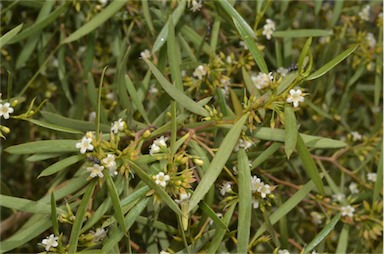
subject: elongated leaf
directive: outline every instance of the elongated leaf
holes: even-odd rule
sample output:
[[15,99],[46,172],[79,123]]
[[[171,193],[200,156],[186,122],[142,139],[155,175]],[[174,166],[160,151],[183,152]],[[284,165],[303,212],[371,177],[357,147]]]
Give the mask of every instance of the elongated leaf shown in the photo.
[[19,33],[23,26],[23,23],[22,23],[11,30],[7,32],[7,33],[0,37],[0,49],[5,45],[13,38]]
[[325,195],[324,187],[322,181],[315,163],[310,154],[303,140],[300,135],[297,135],[297,150],[299,154],[299,156],[303,164],[304,169],[308,175],[314,183],[318,190],[321,194]]
[[[155,43],[154,43],[152,51],[153,53],[158,51],[163,45],[166,41],[168,36],[168,27],[169,29],[168,20],[167,22],[163,27],[156,39]],[[186,1],[181,1],[173,12],[172,15],[172,20],[174,24],[175,25],[176,25],[181,16],[184,12],[186,5]]]
[[20,33],[9,41],[9,44],[15,43],[20,41],[32,35],[40,33],[42,29],[52,24],[52,23],[56,18],[67,10],[68,6],[68,2],[66,2],[60,6],[44,19],[39,22],[35,23],[27,28],[26,28]]
[[285,76],[280,84],[277,89],[277,95],[279,95],[285,91],[296,79],[298,75],[296,71],[291,73],[290,73]]
[[169,64],[171,75],[173,82],[177,88],[181,91],[183,91],[182,77],[181,74],[180,65],[181,61],[180,50],[177,43],[175,35],[175,28],[172,20],[172,16],[171,15],[168,21],[169,26],[168,29],[167,48],[167,52]]
[[214,211],[206,202],[202,201],[199,204],[199,208],[207,215],[212,219],[215,224],[216,225],[220,228],[226,231],[228,231],[229,230],[227,226],[223,222],[217,215]]
[[104,175],[108,188],[108,193],[112,200],[112,204],[114,208],[115,214],[115,216],[118,222],[123,233],[126,234],[127,230],[125,226],[124,217],[119,197],[119,194],[115,185],[107,169],[104,170]]
[[57,125],[41,121],[33,119],[28,119],[28,118],[24,120],[26,120],[37,125],[45,128],[50,129],[57,131],[69,133],[75,134],[79,134],[83,133],[81,131],[66,127],[64,127]]
[[281,145],[281,143],[275,142],[272,144],[259,155],[252,163],[251,170],[254,169],[260,165],[265,161],[271,157],[273,153],[277,151]]
[[240,149],[238,153],[238,170],[239,202],[239,211],[237,242],[238,240],[237,253],[247,253],[249,241],[250,234],[251,218],[252,204],[251,175],[249,167],[248,157],[244,149]]
[[80,234],[80,232],[85,216],[87,209],[88,206],[90,201],[95,187],[97,183],[97,180],[92,180],[89,184],[87,189],[82,198],[81,203],[76,214],[75,221],[74,221],[70,236],[68,252],[71,253],[75,253],[77,250],[78,243],[78,239]]
[[324,238],[328,236],[328,235],[334,228],[339,220],[341,216],[340,212],[339,214],[335,215],[331,220],[319,233],[308,245],[304,247],[303,253],[308,253],[312,251]]
[[286,104],[284,111],[285,131],[285,152],[288,159],[289,159],[296,146],[297,139],[298,133],[296,119],[295,114],[292,107],[290,105]]
[[[95,112],[98,110],[98,95],[97,91],[93,77],[91,73],[88,73],[87,93],[88,97],[88,98]],[[107,116],[105,112],[104,106],[100,104],[100,116],[101,122],[106,122],[107,120]],[[102,87],[98,88],[101,89],[101,88]]]
[[349,224],[344,224],[341,232],[339,237],[337,246],[335,254],[336,253],[347,253],[348,242],[349,234]]
[[340,54],[331,60],[316,71],[309,75],[306,79],[307,80],[312,80],[318,78],[322,76],[329,71],[355,51],[359,46],[360,45],[355,45],[344,51]]
[[139,96],[134,85],[128,75],[126,73],[125,78],[125,86],[127,90],[131,97],[131,99],[142,116],[147,124],[148,124],[149,126],[150,122],[148,118],[147,113],[139,98]]
[[305,69],[304,63],[306,58],[309,54],[310,50],[310,46],[312,42],[312,37],[309,37],[306,41],[303,47],[299,56],[298,63],[297,62],[298,68],[298,70],[301,75],[304,71],[304,67]]
[[125,5],[127,1],[125,0],[120,0],[118,1],[112,1],[103,11],[98,14],[88,22],[74,32],[61,42],[61,44],[64,44],[77,40],[91,32],[97,28],[102,24],[112,17]]
[[[304,142],[306,146],[313,148],[338,148],[345,147],[347,144],[341,141],[328,138],[326,138],[310,135],[304,134],[300,134],[300,135]],[[285,131],[281,129],[275,129],[264,127],[260,127],[262,128],[257,128],[252,134],[254,137],[263,140],[268,140],[272,141],[285,142]]]
[[228,133],[225,137],[218,150],[218,151],[211,162],[207,170],[206,174],[202,177],[201,181],[194,192],[190,200],[189,207],[189,211],[195,208],[198,204],[204,197],[216,180],[228,159],[234,148],[237,142],[243,128],[244,124],[248,117],[248,114],[245,114],[236,122]]
[[148,65],[158,81],[163,88],[168,94],[171,97],[176,101],[182,106],[189,111],[202,116],[208,116],[209,114],[204,108],[200,106],[194,101],[187,96],[182,92],[180,91],[167,80],[165,78],[161,73],[156,67],[156,66],[146,59],[143,59]]
[[197,240],[187,247],[177,252],[176,253],[176,254],[193,253],[201,253],[201,251],[200,251],[212,238],[215,234],[215,230],[211,230],[207,232],[206,232]]
[[41,154],[35,154],[27,158],[26,160],[30,162],[33,162],[45,160],[52,158],[58,157],[62,155],[62,153],[43,153]]
[[135,172],[140,178],[143,182],[144,182],[151,188],[157,192],[157,193],[161,198],[177,215],[182,215],[181,211],[179,207],[175,202],[167,193],[161,186],[157,185],[153,179],[142,169],[135,163],[131,161],[129,161],[129,163],[132,167]]
[[26,143],[18,145],[16,145],[6,148],[5,151],[12,154],[21,154],[42,153],[46,153],[69,152],[77,152],[80,150],[74,146],[80,141],[76,140],[45,140],[43,141],[38,141]]
[[31,213],[44,214],[50,214],[51,206],[46,203],[39,201],[34,201],[22,198],[8,196],[0,194],[1,204],[1,206],[19,211]]
[[289,38],[309,37],[317,37],[328,36],[332,35],[332,31],[331,30],[315,29],[294,29],[296,30],[277,31],[274,32],[272,36],[274,37]]
[[59,236],[60,235],[59,230],[58,222],[57,217],[56,200],[54,194],[54,192],[52,192],[51,195],[51,216],[54,234],[57,236]]
[[53,164],[47,168],[42,171],[39,175],[38,178],[45,176],[48,176],[57,173],[57,172],[66,168],[76,163],[86,157],[84,156],[86,155],[73,155],[73,156],[63,159]]
[[235,18],[233,18],[233,21],[236,27],[244,42],[248,48],[260,70],[264,73],[269,73],[268,68],[266,63],[261,53],[258,49],[252,35],[255,33],[250,34],[237,22]]

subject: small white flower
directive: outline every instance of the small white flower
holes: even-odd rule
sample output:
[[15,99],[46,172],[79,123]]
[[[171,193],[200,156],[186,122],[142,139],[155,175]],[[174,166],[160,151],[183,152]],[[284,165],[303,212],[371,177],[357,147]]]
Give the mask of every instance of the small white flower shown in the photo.
[[158,94],[159,90],[157,89],[155,84],[152,84],[148,92],[150,93],[148,94],[154,95]]
[[141,58],[144,59],[150,59],[151,55],[150,51],[147,49],[146,49],[140,53]]
[[193,76],[199,79],[200,81],[203,77],[203,75],[204,77],[207,73],[203,65],[199,65],[195,70],[194,69]]
[[236,145],[234,149],[235,151],[239,151],[240,148],[244,148],[246,150],[252,146],[254,144],[248,140],[244,140],[240,138]]
[[377,178],[377,173],[368,173],[367,176],[368,181],[375,182],[376,182]]
[[229,54],[226,58],[226,62],[229,64],[231,64],[232,63],[232,59],[230,55]]
[[109,171],[111,176],[116,175],[119,173],[116,170],[116,166],[115,155],[113,154],[107,154],[107,157],[103,159],[102,158],[102,163],[107,167]]
[[351,194],[357,194],[359,193],[358,186],[356,182],[351,182],[349,186],[349,191],[350,189]]
[[180,199],[175,199],[175,201],[177,204],[181,204],[184,203],[184,202],[189,200],[191,195],[190,193],[181,193],[180,195]]
[[95,178],[97,175],[99,178],[103,178],[104,176],[104,175],[102,171],[104,170],[104,166],[99,165],[94,163],[92,167],[87,167],[86,170],[90,172],[90,176],[91,178]]
[[154,154],[161,152],[159,151],[161,150],[159,146],[154,143],[150,146],[150,150],[149,152],[152,157]]
[[95,232],[91,230],[90,233],[92,233],[94,238],[93,237],[93,242],[98,242],[103,240],[107,235],[107,231],[102,228],[98,228],[97,227],[96,232]]
[[116,96],[115,93],[111,92],[110,92],[106,94],[106,98],[112,101],[115,101],[116,100]]
[[238,174],[238,170],[237,170],[236,166],[233,166],[232,168],[234,176],[235,175],[237,175]]
[[45,250],[48,251],[49,251],[51,247],[57,247],[58,245],[58,241],[57,243],[58,237],[54,237],[56,236],[53,234],[51,234],[51,235],[42,240],[42,244],[45,245]]
[[97,112],[93,111],[89,113],[88,120],[90,122],[95,122],[96,118],[96,113]]
[[287,98],[287,102],[289,103],[293,103],[294,107],[298,107],[300,102],[302,102],[304,101],[304,97],[302,95],[302,91],[300,89],[294,90],[296,89],[291,89],[289,93],[290,93],[289,97]]
[[333,194],[332,197],[333,201],[336,202],[342,203],[345,199],[345,194],[343,193],[335,193],[337,194]]
[[253,176],[251,180],[251,189],[253,193],[258,192],[260,192],[261,188],[263,184],[263,183],[260,178],[256,177],[258,176]]
[[119,131],[123,131],[124,129],[124,122],[121,118],[119,119],[117,120],[119,121],[115,121],[111,124],[112,128],[111,126],[111,132],[115,133],[116,135]]
[[108,3],[108,0],[98,0],[99,3],[104,6]]
[[262,185],[259,191],[261,195],[262,198],[266,198],[266,195],[271,193],[270,186],[267,184],[262,183]]
[[248,50],[248,48],[246,44],[245,45],[244,41],[240,41],[239,44],[241,46],[245,49],[243,50]]
[[355,211],[355,208],[351,207],[353,206],[348,205],[349,206],[345,206],[341,207],[342,216],[347,216],[351,218],[352,218]]
[[260,90],[268,87],[273,79],[273,77],[272,72],[268,73],[269,74],[263,73],[262,72],[257,75],[251,75],[251,79],[255,87]]
[[166,149],[167,147],[166,141],[169,139],[161,135],[161,137],[156,139],[150,147],[150,155],[152,155],[160,152],[162,147]]
[[366,37],[367,40],[370,47],[373,48],[376,46],[376,39],[374,37],[373,33],[368,33]]
[[319,38],[319,43],[324,45],[330,42],[330,36],[323,36]]
[[284,250],[280,250],[279,249],[278,254],[290,254],[290,252],[286,249],[282,249]]
[[254,197],[252,197],[252,205],[254,209],[257,209],[259,206],[259,200],[258,200]]
[[360,141],[362,139],[362,135],[358,132],[357,131],[353,131],[351,132],[352,138],[352,140],[355,141]]
[[231,187],[231,183],[230,182],[227,182],[223,183],[220,189],[220,194],[223,196],[228,192],[232,191]]
[[198,11],[202,8],[203,4],[202,6],[202,1],[200,0],[193,0],[190,2],[192,6],[191,6],[190,10],[194,12]]
[[279,67],[276,71],[278,73],[283,77],[287,75],[288,73],[288,69],[283,67]]
[[90,138],[86,136],[84,136],[81,141],[82,142],[76,143],[76,148],[80,148],[80,153],[83,154],[88,150],[91,151],[95,148],[94,147],[91,143],[92,143],[92,138]]
[[362,20],[369,21],[370,11],[370,6],[368,5],[366,5],[364,9],[360,11],[358,15],[359,15]]
[[276,26],[275,28],[275,22],[270,19],[268,19],[267,18],[266,23],[263,27],[263,31],[262,34],[265,35],[268,40],[272,39],[271,38],[271,36],[275,30]]
[[168,175],[166,175],[162,172],[158,173],[155,177],[155,183],[159,185],[164,188],[166,187],[167,183],[170,179],[170,176]]
[[314,212],[311,212],[310,214],[312,218],[313,219],[311,219],[313,223],[318,225],[322,223],[323,216],[320,213],[316,212],[312,211]]
[[10,103],[6,102],[8,103],[1,104],[0,102],[0,117],[3,116],[5,120],[6,119],[9,119],[10,116],[8,115],[14,112],[14,110],[11,106],[10,108]]
[[310,253],[313,254],[318,254],[318,252],[314,250]]

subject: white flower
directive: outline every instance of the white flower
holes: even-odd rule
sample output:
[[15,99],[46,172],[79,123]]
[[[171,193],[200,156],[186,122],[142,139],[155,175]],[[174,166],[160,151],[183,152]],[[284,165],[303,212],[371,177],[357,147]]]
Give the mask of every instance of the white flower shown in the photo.
[[349,186],[349,189],[352,194],[358,194],[359,192],[358,187],[357,189],[358,185],[354,182],[351,182]]
[[244,148],[246,150],[252,146],[254,144],[248,140],[244,140],[240,138],[236,145],[234,149],[235,151],[239,151],[240,148]]
[[266,198],[266,195],[271,193],[270,186],[267,184],[262,183],[262,186],[261,186],[259,191],[261,195],[262,198]]
[[124,122],[121,118],[119,119],[117,120],[119,121],[115,121],[110,125],[112,125],[111,130],[111,132],[115,133],[116,135],[119,131],[123,131],[124,129]]
[[155,84],[152,84],[148,92],[150,93],[148,94],[155,95],[157,94],[159,90],[157,89]]
[[257,209],[259,206],[259,200],[258,200],[254,197],[252,197],[252,204],[254,209]]
[[146,49],[140,53],[141,58],[144,59],[149,59],[151,56],[151,54],[149,50],[147,49]]
[[279,67],[276,71],[278,73],[283,77],[287,75],[288,73],[288,69],[283,67]]
[[58,237],[54,237],[56,236],[53,234],[51,234],[51,235],[47,237],[48,238],[42,240],[42,244],[45,245],[45,250],[48,251],[49,251],[51,247],[57,247],[58,245],[58,241],[57,243]]
[[265,88],[269,86],[271,81],[273,80],[273,76],[271,71],[270,73],[266,74],[267,73],[260,73],[257,75],[251,75],[251,79],[256,88],[260,90]]
[[164,188],[166,187],[167,183],[170,179],[169,175],[166,175],[162,172],[158,173],[155,177],[155,183],[159,185]]
[[88,121],[93,122],[95,122],[96,118],[96,113],[97,112],[93,111],[91,112],[90,112],[88,117]]
[[10,103],[6,102],[8,103],[2,104],[0,102],[0,117],[3,116],[5,120],[6,119],[9,119],[10,116],[8,115],[14,112],[14,110],[11,106],[10,108]]
[[369,5],[365,5],[367,6],[362,10],[360,11],[358,15],[359,15],[362,20],[369,21],[370,11],[370,7]]
[[113,154],[107,154],[107,157],[103,159],[102,158],[102,163],[107,167],[109,171],[111,176],[116,175],[119,173],[116,170],[116,166],[115,155]]
[[199,65],[195,70],[194,69],[193,76],[199,79],[200,81],[203,77],[203,75],[204,77],[207,73],[203,65]]
[[191,195],[190,193],[181,193],[180,195],[180,199],[175,199],[175,201],[177,204],[181,204],[184,203],[184,202],[189,200]]
[[245,50],[248,50],[248,48],[246,44],[245,45],[244,41],[240,41],[239,43],[241,47],[242,46]]
[[377,178],[377,173],[368,173],[367,176],[368,181],[375,182],[376,182]]
[[160,152],[161,148],[165,148],[166,150],[167,146],[166,141],[169,139],[161,135],[161,137],[157,139],[156,139],[150,147],[150,155],[154,156],[152,155]]
[[262,34],[265,35],[268,40],[272,39],[271,38],[271,36],[275,30],[275,22],[270,19],[268,19],[267,18],[266,23],[263,27],[263,30]]
[[107,4],[108,0],[98,0],[101,5],[105,6]]
[[303,102],[305,97],[301,96],[302,92],[300,89],[296,90],[295,89],[291,89],[289,93],[290,93],[289,97],[287,98],[287,102],[289,103],[293,103],[294,107],[298,107],[300,102]]
[[90,232],[92,235],[93,233],[93,242],[98,242],[103,240],[107,235],[107,231],[102,228],[97,228],[95,233],[92,229]]
[[362,139],[362,135],[358,132],[357,131],[353,131],[351,132],[352,138],[352,140],[355,141],[360,141]]
[[104,170],[104,166],[99,165],[94,163],[92,167],[87,167],[86,170],[90,172],[90,176],[91,178],[95,178],[97,176],[101,178],[105,177],[104,176],[103,172],[102,171]]
[[201,0],[192,0],[191,5],[192,5],[190,9],[190,10],[194,12],[199,11],[202,7],[202,5]]
[[231,64],[232,63],[232,59],[230,55],[229,54],[226,58],[226,62],[229,64]]
[[332,198],[334,202],[338,202],[340,203],[344,201],[345,199],[345,194],[343,193],[339,193],[332,195]]
[[260,178],[256,177],[258,176],[253,176],[251,180],[251,189],[253,193],[258,192],[260,192],[261,188],[263,184],[263,183]]
[[353,217],[353,214],[355,210],[356,209],[349,205],[347,206],[345,206],[341,207],[342,216],[347,216],[351,218]]
[[318,254],[318,252],[314,250],[310,253],[313,254]]
[[370,47],[373,48],[376,46],[376,39],[374,37],[373,33],[368,33],[366,37],[367,40]]
[[235,175],[237,175],[238,174],[238,170],[237,170],[236,166],[233,166],[232,168],[234,176]]
[[231,183],[230,182],[226,182],[224,183],[223,183],[220,189],[220,193],[223,197],[225,194],[226,193],[232,191],[231,187]]
[[92,138],[85,136],[84,136],[81,141],[82,142],[76,143],[76,148],[80,148],[80,153],[83,154],[87,151],[86,150],[92,151],[94,148],[95,147],[91,144],[92,142]]
[[290,254],[290,252],[286,249],[282,249],[284,250],[280,250],[279,249],[278,254]]
[[322,223],[323,216],[320,213],[312,211],[310,214],[312,218],[312,221],[313,223],[318,225]]

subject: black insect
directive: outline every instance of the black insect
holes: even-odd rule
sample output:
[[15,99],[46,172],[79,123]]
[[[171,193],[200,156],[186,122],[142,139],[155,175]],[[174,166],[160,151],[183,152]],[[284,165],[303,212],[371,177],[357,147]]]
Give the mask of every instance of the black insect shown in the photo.
[[287,68],[288,72],[290,72],[294,71],[298,69],[298,65],[296,64],[290,64],[292,65]]
[[92,156],[89,156],[88,159],[89,161],[96,164],[101,165],[101,161],[96,157]]

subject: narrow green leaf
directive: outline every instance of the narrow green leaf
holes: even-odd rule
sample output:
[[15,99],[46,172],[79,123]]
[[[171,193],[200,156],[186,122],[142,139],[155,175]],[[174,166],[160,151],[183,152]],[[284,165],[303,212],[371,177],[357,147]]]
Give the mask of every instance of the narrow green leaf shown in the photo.
[[151,34],[153,35],[155,31],[152,21],[151,15],[149,9],[148,0],[142,0],[142,7],[145,20],[147,25],[149,29]]
[[128,196],[121,200],[120,202],[122,207],[129,205],[136,200],[145,196],[145,195],[150,189],[150,187],[146,185],[136,190]]
[[[326,138],[310,135],[304,134],[300,134],[300,135],[304,142],[306,146],[313,148],[339,148],[347,146],[347,144],[341,141],[328,138]],[[276,141],[281,142],[285,142],[285,131],[281,129],[274,129],[266,127],[261,127],[252,132],[252,135],[256,138],[263,140]]]
[[321,194],[325,195],[324,186],[315,163],[310,154],[309,151],[300,135],[297,135],[297,150],[300,158],[303,164],[304,169],[308,175],[314,183],[316,187]]
[[294,29],[296,30],[276,31],[274,32],[272,36],[278,38],[291,38],[310,37],[317,37],[328,36],[332,35],[332,30],[314,29]]
[[173,82],[177,88],[181,91],[183,91],[183,88],[181,72],[180,66],[181,62],[180,50],[177,43],[175,35],[175,28],[172,20],[172,16],[169,17],[168,23],[169,27],[168,28],[167,49],[167,53],[168,57],[170,71]]
[[26,160],[30,162],[35,162],[49,159],[58,157],[62,155],[62,153],[42,153],[40,154],[35,154],[31,156],[29,156]]
[[332,16],[330,24],[330,27],[334,27],[336,24],[339,18],[342,11],[343,6],[344,2],[344,0],[337,0],[339,1],[335,1],[334,6],[333,13],[332,11]]
[[307,80],[312,80],[318,78],[322,76],[329,71],[355,51],[359,46],[360,45],[355,45],[344,51],[340,54],[331,60],[316,71],[309,75],[306,79]]
[[2,207],[5,207],[10,209],[14,209],[18,211],[31,213],[42,214],[50,214],[51,210],[51,206],[46,203],[39,201],[32,201],[27,199],[9,196],[4,195],[0,194],[1,204]]
[[22,23],[6,33],[2,36],[0,38],[0,49],[5,45],[13,38],[19,33],[23,26],[23,23]]
[[42,153],[46,153],[69,152],[77,152],[80,150],[79,149],[75,147],[76,143],[80,141],[76,140],[45,140],[43,141],[38,141],[26,143],[18,145],[11,146],[5,149],[6,152],[13,154],[21,154]]
[[104,110],[102,110],[101,96],[102,92],[102,87],[104,80],[105,73],[108,67],[107,66],[103,68],[102,74],[100,80],[98,94],[97,100],[96,115],[95,129],[96,135],[96,139],[98,139],[100,134],[100,127],[101,119],[101,115]]
[[349,235],[349,224],[344,224],[341,232],[339,237],[337,246],[335,254],[336,253],[348,253],[347,251]]
[[[226,232],[226,230],[221,228],[217,228],[216,231],[215,235],[212,240],[208,248],[207,253],[216,253],[218,248],[219,248],[220,244],[222,244],[222,240]],[[230,206],[223,217],[222,221],[227,228],[230,222],[234,211],[236,207],[237,203],[235,202]]]
[[200,238],[195,241],[190,245],[183,249],[177,252],[176,253],[176,254],[195,253],[201,253],[203,248],[212,238],[215,234],[216,230],[211,230],[209,231],[204,233]]
[[133,102],[137,109],[140,113],[145,121],[149,126],[150,123],[147,113],[139,98],[139,96],[134,85],[128,75],[126,73],[125,78],[125,86],[127,90],[130,95]]
[[32,119],[27,118],[23,120],[25,120],[30,122],[36,125],[49,129],[62,132],[74,134],[82,134],[82,132],[81,131],[66,127],[64,127],[57,125],[41,121],[33,119]]
[[212,161],[209,166],[206,174],[202,177],[201,181],[194,192],[190,200],[189,207],[189,211],[195,208],[198,204],[204,197],[216,180],[228,159],[234,148],[243,129],[244,124],[248,118],[248,114],[245,114],[236,122],[228,133],[225,137]]
[[127,230],[125,226],[123,213],[122,208],[119,197],[119,194],[113,181],[107,169],[105,169],[104,172],[104,176],[107,184],[109,196],[110,196],[112,200],[112,204],[114,208],[115,214],[115,216],[119,224],[121,229],[124,234],[126,234]]
[[14,44],[12,43],[18,42],[30,36],[35,34],[39,34],[44,28],[52,24],[53,21],[60,15],[66,11],[69,5],[68,2],[64,2],[64,4],[63,4],[55,10],[49,15],[44,19],[39,22],[37,22],[30,26],[26,28],[20,33],[9,41],[9,44]]
[[303,47],[299,56],[298,63],[297,62],[298,69],[298,71],[301,75],[304,72],[305,64],[304,62],[310,51],[310,46],[312,42],[312,37],[309,37],[306,41]]
[[203,212],[204,213],[210,217],[215,225],[217,225],[219,228],[224,230],[225,231],[229,231],[228,227],[223,222],[217,215],[213,209],[203,200],[199,203],[199,207]]
[[127,1],[125,0],[120,0],[118,1],[113,1],[104,9],[101,12],[95,16],[88,22],[74,32],[61,42],[61,44],[64,44],[77,40],[82,37],[86,35],[102,25],[105,22],[112,17],[125,5]]
[[156,67],[156,66],[146,59],[143,59],[148,65],[158,81],[163,88],[168,94],[168,95],[189,111],[202,116],[208,116],[209,114],[204,108],[200,106],[194,101],[187,96],[182,92],[180,91],[167,80],[166,79]]
[[298,132],[295,114],[292,107],[286,103],[284,111],[284,118],[285,124],[284,122],[285,128],[285,153],[288,159],[289,159],[296,146]]
[[303,253],[308,253],[312,251],[324,238],[328,236],[328,235],[334,228],[339,220],[341,216],[340,212],[339,214],[335,215],[327,225],[320,231],[318,235],[317,234],[313,240],[304,248]]
[[238,229],[237,238],[238,243],[237,250],[238,253],[247,253],[248,249],[249,240],[250,234],[252,203],[251,176],[249,165],[248,157],[244,149],[240,149],[238,153],[238,162],[239,166],[238,170],[239,204],[238,224],[237,231]]
[[282,80],[282,81],[278,87],[276,93],[278,95],[282,94],[287,88],[291,86],[291,85],[296,79],[298,75],[297,71],[287,74]]
[[167,193],[161,186],[157,185],[153,179],[142,169],[135,163],[131,161],[129,161],[129,163],[132,167],[135,172],[140,178],[142,181],[146,183],[149,187],[157,192],[157,193],[161,198],[169,207],[171,209],[178,215],[181,215],[182,213],[179,207],[175,202]]
[[[236,27],[244,42],[248,48],[261,72],[265,73],[269,73],[268,68],[266,63],[260,51],[259,51],[255,42],[252,35],[254,34],[252,30],[251,34],[246,31],[243,26],[240,25],[237,20],[233,17],[233,21]],[[225,1],[219,1],[222,2],[227,2]]]
[[[90,102],[92,106],[96,113],[98,110],[98,105],[99,107],[98,100],[98,92],[97,94],[98,89],[96,89],[95,83],[93,77],[91,73],[88,73],[87,91],[87,95]],[[101,122],[107,122],[107,115],[106,115],[104,107],[101,105],[100,106],[100,116]],[[100,89],[99,92],[101,89],[101,87],[98,88]]]
[[274,142],[266,149],[253,161],[251,166],[251,170],[254,169],[260,165],[265,161],[271,157],[273,153],[277,151],[280,148],[281,144],[282,143]]
[[[156,39],[155,43],[154,43],[152,51],[153,53],[158,51],[163,45],[165,43],[168,36],[168,20],[167,22],[163,27]],[[176,25],[181,16],[184,12],[186,5],[186,1],[181,1],[173,12],[172,15],[172,19],[174,23],[174,25]]]
[[[379,180],[375,182],[373,195],[372,200],[372,207],[379,199],[381,191],[382,193],[383,187],[383,181]],[[383,179],[383,147],[381,147],[380,156],[378,163],[377,170],[377,179]]]
[[76,163],[86,157],[84,156],[86,155],[75,155],[68,157],[57,162],[51,165],[45,169],[39,174],[38,178],[45,176],[48,176],[56,173]]
[[78,240],[80,233],[81,228],[84,220],[87,209],[93,193],[95,187],[97,183],[97,180],[92,180],[94,181],[89,182],[88,187],[81,200],[81,202],[76,214],[75,220],[73,224],[70,236],[69,243],[68,252],[71,253],[76,253],[78,244]]
[[56,237],[60,235],[59,230],[58,222],[57,218],[56,201],[54,194],[54,192],[52,192],[51,195],[51,215],[53,231]]

